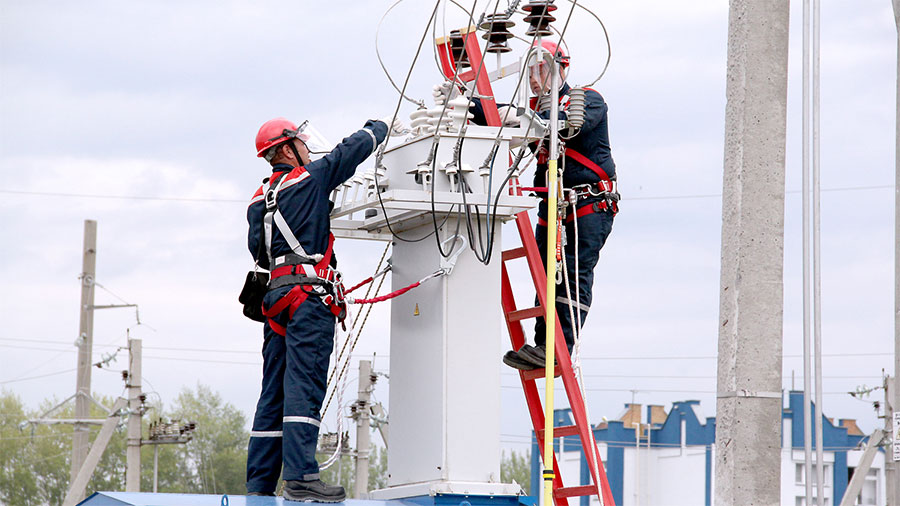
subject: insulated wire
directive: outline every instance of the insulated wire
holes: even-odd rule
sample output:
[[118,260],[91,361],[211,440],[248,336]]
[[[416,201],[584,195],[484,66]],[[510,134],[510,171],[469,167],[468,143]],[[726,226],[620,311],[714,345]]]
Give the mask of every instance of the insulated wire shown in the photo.
[[[401,99],[405,99],[414,104],[424,107],[424,100],[417,101],[405,95],[406,86],[405,82],[402,90],[398,88],[387,69],[380,55],[379,46],[379,35],[383,22],[388,14],[398,5],[405,0],[398,0],[393,4],[391,5],[381,18],[376,28],[375,41],[375,50],[378,61],[386,76],[393,87],[399,92]],[[418,58],[418,50],[415,57]],[[413,67],[415,63],[415,59],[413,60]],[[407,83],[409,79],[409,76],[407,76]],[[410,68],[410,73],[411,75],[412,68]],[[434,18],[434,12],[431,17]],[[421,41],[419,47],[421,50]],[[390,130],[391,125],[388,126]],[[429,25],[431,24],[429,20]]]
[[[479,253],[476,249],[473,239],[474,235],[471,229],[471,216],[470,209],[465,200],[465,188],[461,192],[464,204],[463,207],[465,214],[469,238],[469,246],[475,255],[477,260],[484,264],[489,263],[490,259],[489,252],[485,250],[481,236],[480,218],[476,218],[476,226],[478,227],[479,245],[482,251]],[[464,118],[457,137],[455,154],[458,172],[458,177],[464,182],[464,174],[461,169],[462,147],[467,126],[468,121]],[[475,75],[472,88],[469,92],[467,99],[467,104],[471,103],[477,88],[477,83],[483,70],[485,65],[486,58],[483,54]],[[474,24],[473,13],[478,0],[475,0],[469,19],[470,25]],[[490,185],[493,166],[493,160],[489,172],[488,182],[489,180],[488,195],[490,195]],[[496,0],[493,12],[496,15],[500,0]],[[434,170],[435,166],[433,164],[432,181],[434,181]],[[487,223],[489,233],[491,229],[490,223]],[[458,65],[457,68],[455,78],[458,74]],[[432,192],[432,206],[434,197]],[[449,101],[449,96],[444,108]],[[438,126],[442,122],[438,120]]]
[[[496,218],[499,201],[504,189],[509,181],[516,172],[519,164],[523,158],[524,152],[528,145],[527,141],[523,143],[516,156],[513,164],[507,172],[507,176],[503,181],[498,189],[494,199],[494,206],[492,218],[489,220],[489,224],[493,223]],[[487,259],[486,263],[490,261],[496,231],[496,227],[492,226],[489,232],[489,241]],[[510,100],[510,104],[514,101],[519,92],[525,77],[520,75],[516,87]],[[534,50],[534,45],[537,39],[537,31],[535,31],[525,61],[526,65],[529,58]],[[495,140],[495,145],[499,144],[502,132],[505,125],[502,121]],[[560,35],[560,44],[564,44],[564,36],[568,23],[568,18],[564,28]],[[490,204],[490,190],[487,197],[488,215],[491,215]],[[528,129],[525,134],[525,138],[535,123],[531,121]],[[546,14],[546,10],[542,12],[540,22]],[[492,174],[493,168],[493,161],[490,170],[490,174]],[[569,14],[569,19],[571,17],[574,7]],[[524,71],[524,67],[519,71]],[[489,177],[489,182],[492,178],[493,177]]]
[[[418,46],[414,57],[406,77],[402,90],[398,90],[401,96],[394,111],[391,121],[391,125],[388,125],[388,135],[384,142],[377,151],[376,156],[376,166],[374,171],[375,187],[380,206],[385,217],[386,224],[393,237],[404,242],[416,242],[426,239],[428,235],[412,240],[401,237],[395,232],[391,226],[389,216],[385,208],[379,187],[378,180],[378,169],[385,150],[390,139],[390,130],[399,112],[400,107],[405,96],[405,91],[411,77],[412,72],[428,33],[428,28],[434,20],[436,15],[437,9],[440,4],[441,0],[437,0]],[[399,0],[395,5],[399,4],[403,0]],[[377,45],[377,36],[376,38],[376,47]]]
[[[448,253],[444,252],[437,222],[435,202],[435,190],[437,155],[440,139],[440,131],[443,121],[443,119],[449,105],[451,90],[444,101],[441,113],[435,126],[434,136],[431,148],[429,152],[429,156],[431,160],[431,189],[430,196],[431,214],[433,226],[433,230],[439,254],[444,258],[448,258],[453,252],[455,245],[455,239]],[[454,60],[451,52],[450,59],[454,66],[454,74],[451,83],[457,83],[460,67],[459,63]],[[474,10],[477,5],[478,0],[474,0],[471,11],[462,9],[469,14],[470,26],[473,22]],[[459,218],[457,218],[457,226],[452,238],[458,237],[459,231]],[[453,210],[457,206],[453,206],[446,216],[443,222],[446,222]],[[482,63],[478,70],[483,66],[484,61],[482,58]],[[465,124],[466,118],[463,118],[463,124]]]

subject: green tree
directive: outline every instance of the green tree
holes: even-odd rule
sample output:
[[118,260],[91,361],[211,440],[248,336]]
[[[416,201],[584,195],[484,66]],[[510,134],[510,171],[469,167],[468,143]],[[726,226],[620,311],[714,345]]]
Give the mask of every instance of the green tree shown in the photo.
[[[161,445],[159,455],[159,492],[227,493],[243,494],[248,434],[244,427],[246,420],[242,413],[207,387],[198,384],[196,391],[185,389],[176,400],[172,413],[164,413],[161,403],[152,407],[144,419],[144,436],[151,418],[163,416],[198,422],[194,440],[185,445]],[[0,395],[0,504],[28,506],[61,504],[69,487],[72,435],[72,425],[26,425],[23,430],[20,424],[45,412],[59,402],[55,399],[47,399],[35,410],[28,410],[18,397],[4,390]],[[100,490],[124,490],[127,436],[124,423],[120,423],[113,435],[87,486],[87,494]],[[148,446],[142,449],[142,490],[152,490],[153,476],[153,448]],[[72,418],[74,409],[70,402],[51,417]],[[95,405],[91,407],[91,418],[104,418],[108,415]],[[113,400],[95,394],[95,399],[107,406],[113,405]],[[99,426],[91,426],[90,441],[95,441]]]
[[182,492],[217,494],[221,493],[242,494],[246,492],[245,483],[247,448],[249,433],[245,429],[246,419],[243,413],[231,404],[223,401],[220,395],[206,386],[198,384],[196,391],[183,390],[173,404],[172,418],[196,422],[197,426],[192,441],[184,445],[177,445],[174,468],[178,473],[174,486]]
[[530,495],[530,478],[531,474],[530,463],[530,452],[527,451],[520,455],[518,452],[512,451],[508,453],[504,450],[501,455],[501,481],[504,483],[516,482],[522,487],[526,494]]

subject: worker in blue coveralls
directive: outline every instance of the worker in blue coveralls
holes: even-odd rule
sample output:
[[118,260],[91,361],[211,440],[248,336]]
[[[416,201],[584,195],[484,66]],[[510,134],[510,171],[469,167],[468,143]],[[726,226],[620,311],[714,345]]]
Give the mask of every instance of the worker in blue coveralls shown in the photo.
[[337,318],[342,318],[342,308],[334,293],[336,266],[329,216],[332,206],[328,196],[335,188],[353,176],[358,165],[371,155],[389,133],[385,121],[368,121],[363,128],[346,138],[322,158],[311,162],[311,144],[306,122],[298,126],[282,117],[267,122],[261,127],[256,139],[257,155],[272,164],[272,173],[252,198],[247,215],[249,224],[248,247],[258,265],[272,272],[261,307],[266,318],[264,328],[262,388],[253,423],[248,451],[246,487],[249,495],[274,495],[281,474],[284,480],[284,499],[295,501],[340,502],[346,498],[343,487],[327,485],[319,479],[319,466],[315,457],[320,421],[320,410],[326,391],[327,374]]
[[[570,354],[575,344],[572,313],[582,326],[592,303],[594,271],[599,259],[599,254],[611,231],[619,197],[615,187],[616,173],[608,135],[608,107],[602,96],[594,90],[585,88],[585,111],[584,124],[573,137],[563,139],[565,148],[558,165],[564,168],[562,179],[566,199],[575,198],[574,209],[571,201],[560,201],[565,204],[563,221],[566,240],[564,251],[569,290],[559,279],[556,289],[556,309]],[[527,370],[545,367],[546,324],[543,317],[538,317],[535,326],[535,346],[525,345],[517,351],[511,350],[504,355],[503,362],[516,369]],[[555,42],[543,41],[541,45],[560,65],[560,119],[567,119],[570,88],[565,79],[569,58]],[[529,67],[529,82],[532,93],[531,108],[537,110],[538,96],[550,94],[551,68],[547,62],[540,60]],[[538,210],[538,222],[535,229],[536,241],[543,261],[546,266],[547,226],[547,207],[546,192],[537,191],[541,199]],[[534,187],[547,187],[546,181],[549,139],[531,146],[537,153],[537,167],[534,179]],[[499,108],[501,120],[508,124],[517,124],[514,107],[504,106]],[[481,103],[476,99],[471,111],[474,115],[473,123],[485,125],[486,121]],[[538,114],[545,120],[549,118],[549,110]],[[575,222],[576,218],[578,231],[576,244]],[[578,262],[576,273],[576,254]]]

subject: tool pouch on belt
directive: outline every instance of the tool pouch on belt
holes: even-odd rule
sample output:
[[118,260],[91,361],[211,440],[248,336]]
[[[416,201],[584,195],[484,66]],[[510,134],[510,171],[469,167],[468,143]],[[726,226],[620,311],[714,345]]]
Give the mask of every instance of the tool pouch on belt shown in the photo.
[[264,272],[249,271],[238,299],[243,306],[243,314],[252,320],[265,323],[266,319],[262,312],[262,307],[263,299],[267,291],[267,286],[269,278],[269,274]]

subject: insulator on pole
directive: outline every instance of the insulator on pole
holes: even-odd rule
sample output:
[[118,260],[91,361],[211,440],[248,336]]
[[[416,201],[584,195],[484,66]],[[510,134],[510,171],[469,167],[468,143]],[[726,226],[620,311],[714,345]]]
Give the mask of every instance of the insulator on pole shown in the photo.
[[485,15],[485,19],[478,27],[486,32],[482,36],[487,42],[485,50],[486,53],[504,53],[512,51],[507,41],[515,36],[509,30],[515,23],[510,20],[504,13],[498,13]]
[[526,36],[550,36],[552,33],[549,28],[549,24],[557,19],[549,13],[557,9],[552,0],[533,0],[524,6],[522,9],[529,13],[523,20],[531,24],[530,28],[526,32]]
[[583,126],[585,118],[585,92],[584,88],[578,87],[570,88],[569,95],[569,100],[567,113],[568,127],[571,129],[579,129]]
[[462,68],[471,66],[470,65],[465,49],[465,44],[464,37],[460,30],[452,30],[449,37],[450,41],[450,48],[455,65]]

